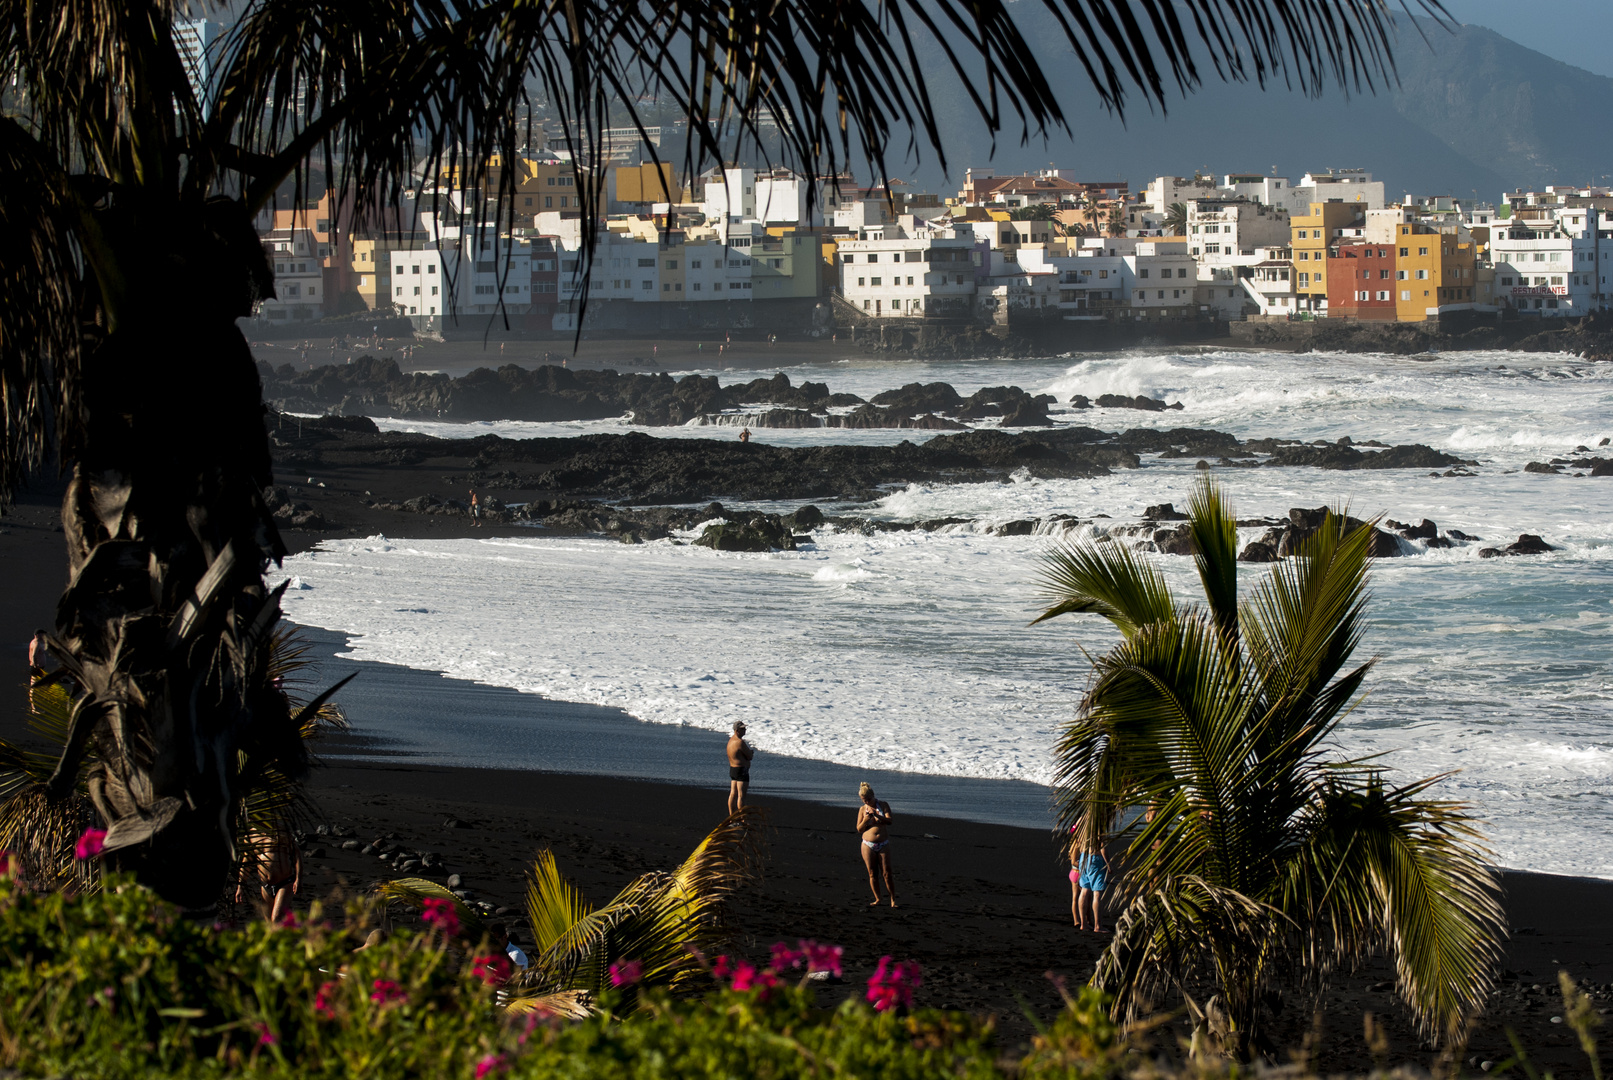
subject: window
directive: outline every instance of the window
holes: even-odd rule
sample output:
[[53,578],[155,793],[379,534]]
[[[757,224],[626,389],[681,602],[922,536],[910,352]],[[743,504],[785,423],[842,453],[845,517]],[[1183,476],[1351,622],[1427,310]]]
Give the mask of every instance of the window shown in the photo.
[[663,292],[671,292],[671,283],[663,283]]
[[1544,262],[1546,259],[1545,253],[1537,252],[1533,254],[1533,261],[1538,262]]
[[697,282],[691,285],[691,291],[702,291],[702,284]]
[[862,277],[858,277],[857,282],[858,286],[866,286],[866,279]]
[[1560,276],[1552,276],[1550,283],[1553,285],[1563,285],[1563,278]]
[[877,253],[871,253],[866,256],[866,261],[870,263],[876,263],[879,261]]
[[1301,230],[1297,231],[1297,239],[1305,239],[1309,236],[1307,230]]
[[411,273],[418,275],[420,272],[420,265],[412,265],[411,268]]
[[1157,290],[1157,298],[1161,300],[1165,298],[1164,290]]
[[432,285],[430,291],[430,295],[438,295],[438,286]]
[[[1398,253],[1400,257],[1404,258],[1409,256],[1409,248],[1403,247],[1398,249]],[[1423,250],[1426,254],[1426,249]]]
[[669,259],[665,261],[665,269],[677,269],[678,265],[676,259]]
[[1390,293],[1387,291],[1379,291],[1376,298],[1381,302],[1387,302],[1390,298]]
[[403,295],[403,289],[401,285],[396,288],[396,295],[400,296]]
[[653,281],[645,280],[641,282],[641,290],[653,290]]
[[555,186],[556,182],[556,178],[553,176],[547,177],[547,186]]
[[655,259],[651,258],[639,258],[637,261],[637,266],[641,268],[653,268],[655,265]]
[[524,206],[529,207],[533,206],[533,197],[525,197],[524,202]]
[[1299,261],[1308,261],[1310,256],[1308,252],[1302,250],[1296,253]]
[[1411,298],[1411,294],[1410,290],[1401,290],[1400,295],[1400,301],[1409,301]]
[[1138,271],[1139,278],[1145,279],[1149,277],[1149,271],[1147,268],[1143,268]]
[[878,287],[882,285],[882,277],[874,277],[870,279],[871,287]]
[[767,264],[774,268],[782,268],[782,258],[770,258]]
[[1418,252],[1419,256],[1427,256],[1430,250],[1426,247],[1419,247]]
[[689,262],[689,267],[693,269],[698,269],[702,268],[702,260],[696,259]]
[[871,301],[865,299],[863,302],[863,306],[865,311],[870,309],[871,305]]
[[504,290],[505,294],[517,294],[521,292],[521,287],[518,285],[507,285]]
[[420,286],[413,286],[413,295],[420,295]]
[[1407,271],[1403,270],[1396,270],[1396,280],[1407,280]]
[[[552,196],[544,196],[544,204],[545,208],[551,208],[553,205],[553,200]],[[550,182],[552,183],[552,177]]]
[[1428,280],[1428,271],[1425,269],[1419,269],[1416,273],[1416,280]]
[[1137,290],[1135,296],[1137,300],[1141,301],[1146,299],[1146,292],[1143,290]]
[[908,275],[906,284],[910,286],[914,284],[914,278]]
[[1173,298],[1179,299],[1181,295],[1181,289],[1177,289],[1173,291]]
[[[1388,270],[1380,270],[1379,273],[1380,280],[1386,280],[1390,279],[1392,271]],[[1419,273],[1425,273],[1424,271]]]
[[569,205],[569,196],[560,196],[560,205],[563,209]]
[[417,314],[417,308],[414,306],[412,306],[408,309],[411,315]]
[[683,291],[683,287],[682,283],[676,283],[674,291]]

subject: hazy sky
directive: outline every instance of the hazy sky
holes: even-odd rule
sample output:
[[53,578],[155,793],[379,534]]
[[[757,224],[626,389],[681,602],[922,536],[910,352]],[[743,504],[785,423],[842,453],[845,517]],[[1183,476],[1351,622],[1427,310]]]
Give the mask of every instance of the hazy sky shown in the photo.
[[[1456,21],[1487,27],[1529,48],[1561,61],[1601,75],[1613,77],[1613,0],[1443,0],[1445,8]],[[1414,3],[1409,5],[1415,13],[1420,13]]]

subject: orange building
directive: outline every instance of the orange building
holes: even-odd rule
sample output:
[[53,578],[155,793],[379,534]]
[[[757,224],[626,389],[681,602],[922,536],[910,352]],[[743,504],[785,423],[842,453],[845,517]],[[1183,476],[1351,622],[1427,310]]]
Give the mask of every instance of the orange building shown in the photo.
[[1355,318],[1365,320],[1395,321],[1396,315],[1396,246],[1360,242],[1338,244],[1326,261],[1327,300],[1329,317]]
[[1444,233],[1425,224],[1405,223],[1396,226],[1396,318],[1400,321],[1424,321],[1437,314],[1442,306],[1475,303],[1476,271],[1475,245],[1471,242],[1460,242],[1454,233]]

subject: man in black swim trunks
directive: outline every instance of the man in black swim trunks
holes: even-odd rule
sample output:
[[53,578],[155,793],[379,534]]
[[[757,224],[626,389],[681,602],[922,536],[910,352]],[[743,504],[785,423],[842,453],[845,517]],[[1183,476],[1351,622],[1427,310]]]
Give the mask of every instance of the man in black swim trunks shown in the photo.
[[729,764],[730,786],[728,809],[730,816],[743,806],[750,778],[750,765],[755,752],[745,741],[746,727],[742,721],[733,724],[733,733],[727,743],[727,755]]

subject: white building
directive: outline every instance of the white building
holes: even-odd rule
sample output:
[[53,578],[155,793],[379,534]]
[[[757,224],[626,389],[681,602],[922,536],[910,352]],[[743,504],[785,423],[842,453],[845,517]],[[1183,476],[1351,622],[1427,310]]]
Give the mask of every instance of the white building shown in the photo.
[[897,231],[893,225],[883,237],[842,241],[836,251],[841,296],[855,308],[875,317],[961,314],[973,308],[980,255],[972,230],[928,230],[911,237],[889,235]]
[[1607,280],[1613,260],[1613,234],[1608,233],[1608,212],[1592,207],[1545,206],[1535,208],[1514,206],[1509,220],[1495,219],[1490,230],[1490,255],[1495,275],[1494,291],[1496,304],[1549,317],[1578,316],[1608,307]]
[[1370,172],[1359,170],[1336,170],[1325,173],[1306,173],[1297,181],[1275,176],[1268,177],[1252,174],[1224,176],[1222,187],[1225,192],[1273,207],[1282,209],[1293,215],[1305,215],[1314,202],[1345,202],[1358,205],[1365,210],[1385,207],[1384,182],[1373,180]]
[[[751,221],[778,226],[813,224],[820,215],[808,211],[809,185],[804,177],[785,169],[762,172],[747,168],[729,168],[721,171],[711,170],[704,180],[704,199],[699,205],[708,223]],[[833,212],[842,202],[832,188],[822,191],[823,209]]]
[[442,241],[442,246],[391,251],[393,302],[421,326],[439,327],[462,315],[524,314],[532,303],[531,242],[496,235],[489,226],[487,233]]
[[323,314],[323,258],[327,250],[319,244],[313,231],[305,228],[282,228],[268,231],[261,238],[275,275],[275,298],[262,300],[257,316],[279,322],[302,322],[320,318]]

